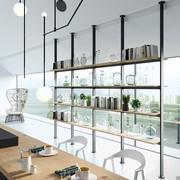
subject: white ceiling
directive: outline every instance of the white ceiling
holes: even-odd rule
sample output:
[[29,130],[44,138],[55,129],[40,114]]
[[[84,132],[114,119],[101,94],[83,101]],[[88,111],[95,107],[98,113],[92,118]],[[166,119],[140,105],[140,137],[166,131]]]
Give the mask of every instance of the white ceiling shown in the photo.
[[[156,5],[158,2],[158,0],[84,0],[84,1],[69,27],[60,31],[58,36],[63,36],[68,34],[71,32],[76,32],[85,29],[89,27],[93,24],[100,24],[116,18],[123,14],[129,14],[136,11]],[[10,59],[15,60],[14,56],[15,57],[19,58],[18,53],[22,52],[23,48],[23,18],[16,17],[13,11],[13,5],[19,0],[1,0],[0,13],[0,20],[1,24],[0,33],[0,37],[1,41],[0,46],[0,63]],[[27,29],[26,38],[26,49],[36,48],[37,46],[41,46],[42,42],[42,19],[41,14],[44,10],[48,13],[47,22],[47,29],[52,31],[53,27],[53,0],[26,0],[28,9],[26,28]],[[57,27],[66,24],[78,4],[81,0],[65,0],[67,3],[67,11],[64,13],[57,12]],[[50,40],[53,36],[49,36]],[[11,63],[16,63],[15,61]]]

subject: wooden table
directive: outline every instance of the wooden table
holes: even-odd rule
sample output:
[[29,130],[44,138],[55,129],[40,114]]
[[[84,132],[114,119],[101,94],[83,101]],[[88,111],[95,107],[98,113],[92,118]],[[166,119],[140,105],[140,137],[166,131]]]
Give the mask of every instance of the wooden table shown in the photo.
[[70,154],[63,151],[59,151],[58,155],[48,157],[32,156],[32,162],[35,166],[36,164],[38,168],[37,174],[33,175],[26,173],[21,171],[19,162],[18,161],[20,157],[20,148],[29,148],[34,146],[35,145],[44,145],[44,143],[40,141],[7,127],[0,125],[0,128],[2,128],[11,132],[19,137],[19,146],[7,148],[0,149],[0,172],[2,172],[8,179],[9,180],[15,180],[13,179],[22,180],[56,180],[60,178],[56,175],[54,173],[55,170],[59,170],[77,163],[80,165],[78,166],[84,166],[89,167],[91,172],[97,175],[98,179],[99,180],[127,180],[126,178],[122,177],[104,169],[88,162],[80,159]]

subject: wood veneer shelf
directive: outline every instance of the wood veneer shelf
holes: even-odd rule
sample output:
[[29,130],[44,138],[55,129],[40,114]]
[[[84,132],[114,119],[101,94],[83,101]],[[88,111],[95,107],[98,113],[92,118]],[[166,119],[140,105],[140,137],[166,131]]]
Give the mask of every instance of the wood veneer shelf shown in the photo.
[[134,140],[146,143],[154,145],[152,144],[156,145],[154,144],[159,144],[160,142],[160,138],[157,137],[152,139],[149,139],[145,137],[138,135],[132,134],[122,133],[121,136],[125,138]]
[[126,86],[128,85],[124,85],[120,86],[66,86],[68,87],[62,86],[56,86],[53,88],[66,89],[73,89],[71,88],[78,89],[160,89],[160,86],[158,85],[138,85],[134,86],[136,85],[131,86],[133,85]]
[[92,106],[88,106],[74,105],[67,103],[59,103],[57,102],[54,104],[59,105],[68,106],[80,108],[90,109],[100,111],[107,111],[116,112],[120,112],[129,114],[133,114],[145,116],[158,117],[160,116],[160,113],[143,112],[133,111],[123,111],[120,109],[114,109],[113,111],[113,109],[97,108]]
[[62,69],[55,69],[52,71],[57,72],[62,72],[66,71],[81,70],[85,69],[98,68],[108,67],[117,66],[124,65],[137,64],[150,63],[155,62],[159,62],[160,60],[160,58],[156,57],[158,58],[147,58],[139,59],[127,60],[119,61],[121,60],[107,62],[103,63],[96,64],[92,65],[93,64],[89,65],[81,66],[66,68]]
[[59,122],[66,124],[72,125],[83,128],[96,131],[112,135],[120,137],[123,137],[129,139],[138,141],[150,144],[155,145],[160,143],[160,139],[157,137],[158,138],[149,139],[143,136],[133,134],[129,134],[117,132],[113,132],[108,129],[103,129],[96,127],[92,127],[76,123],[72,122],[68,122],[57,120]]

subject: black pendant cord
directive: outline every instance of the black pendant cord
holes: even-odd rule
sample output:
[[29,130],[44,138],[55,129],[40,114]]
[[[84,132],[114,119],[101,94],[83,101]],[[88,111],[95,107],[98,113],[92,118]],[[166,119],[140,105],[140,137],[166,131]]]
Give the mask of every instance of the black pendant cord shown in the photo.
[[54,33],[56,30],[56,0],[54,0]]
[[24,77],[25,79],[26,69],[26,53],[25,55],[26,51],[25,53],[26,49],[26,36],[25,38],[26,34],[26,14],[25,10],[27,10],[25,8],[26,4],[26,0],[24,0]]
[[44,88],[46,84],[45,83],[45,61],[46,63],[45,50],[46,50],[45,47],[45,26],[46,18],[47,17],[43,16],[43,84]]
[[55,24],[54,30],[52,30],[46,33],[45,35],[47,35],[59,30],[64,28],[68,26],[69,26],[72,20],[80,7],[83,1],[84,0],[81,0],[74,12],[71,17],[67,24],[62,26],[58,28],[56,28],[56,7],[55,5],[54,12],[54,26]]

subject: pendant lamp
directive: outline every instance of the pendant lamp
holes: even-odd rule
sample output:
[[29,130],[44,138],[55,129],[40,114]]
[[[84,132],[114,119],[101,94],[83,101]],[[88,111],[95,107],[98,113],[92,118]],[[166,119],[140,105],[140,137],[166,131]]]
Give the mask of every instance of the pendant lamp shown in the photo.
[[43,86],[39,88],[38,89],[36,93],[37,99],[42,102],[47,102],[51,99],[53,94],[51,89],[48,87],[46,87],[45,76],[45,22],[47,15],[47,13],[45,12],[42,13],[43,21],[43,37],[44,35],[43,42],[43,50],[44,48],[43,53]]
[[[14,12],[17,16],[22,17],[24,16],[24,3],[21,2],[21,0],[19,0],[19,2],[15,4],[13,8]],[[25,16],[27,13],[27,8],[25,5]]]

